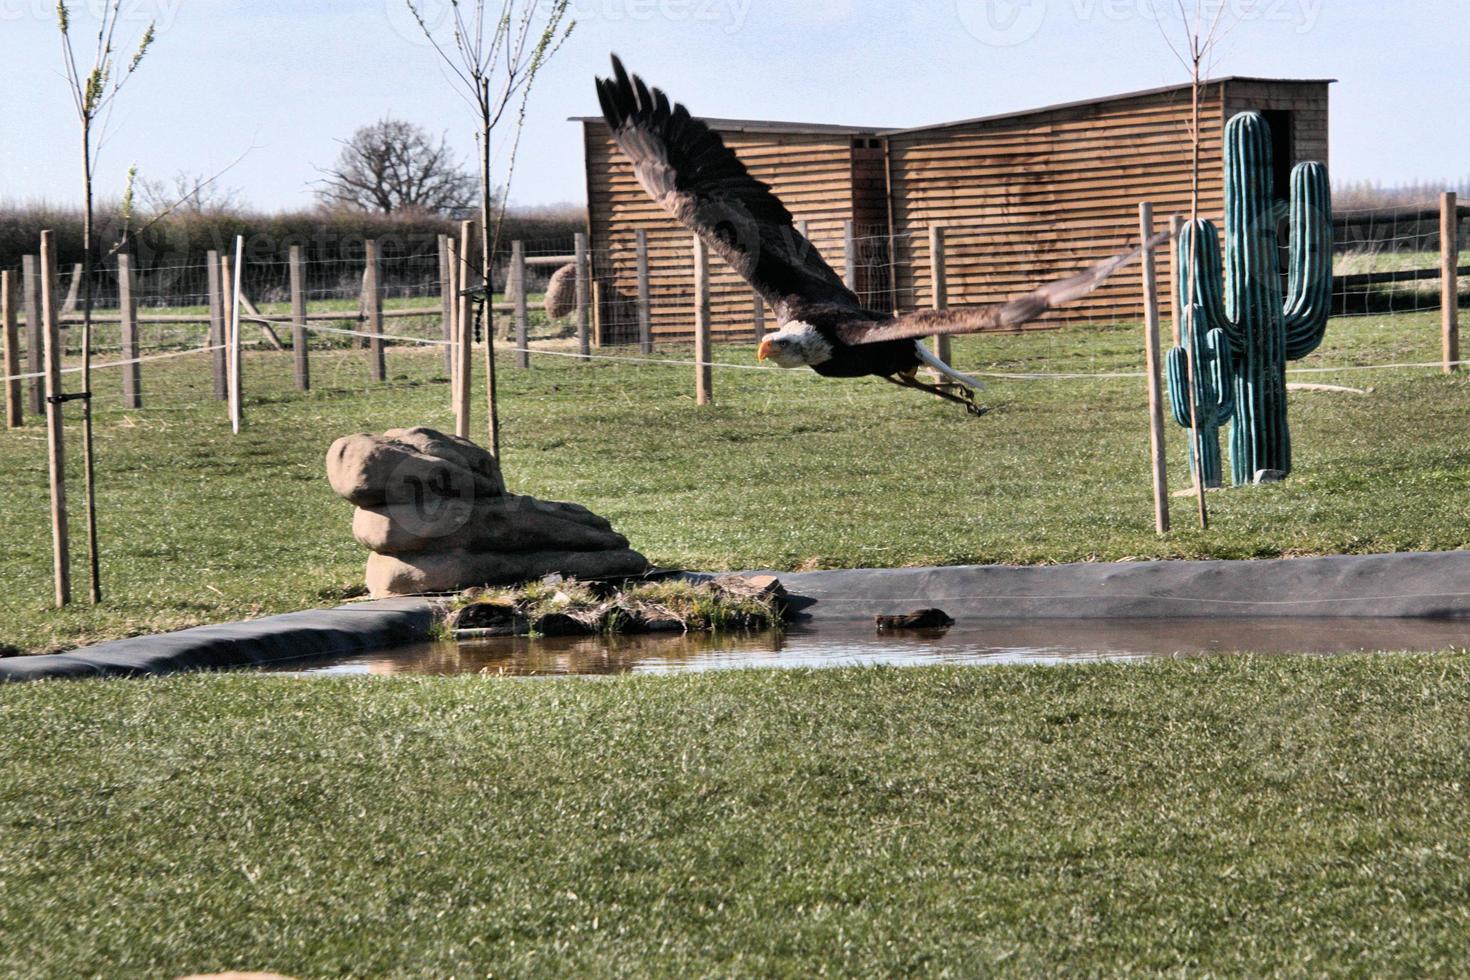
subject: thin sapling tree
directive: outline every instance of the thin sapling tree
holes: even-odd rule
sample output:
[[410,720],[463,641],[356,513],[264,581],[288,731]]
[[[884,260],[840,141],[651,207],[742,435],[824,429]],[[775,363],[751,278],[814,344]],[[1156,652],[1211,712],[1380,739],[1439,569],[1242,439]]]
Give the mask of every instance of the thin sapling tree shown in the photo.
[[[404,0],[411,15],[450,73],[449,77],[473,111],[476,123],[476,145],[480,176],[481,285],[478,290],[480,321],[484,324],[489,446],[492,455],[499,456],[499,422],[494,359],[494,332],[487,317],[493,295],[493,265],[527,102],[535,79],[573,31],[576,22],[568,17],[571,0],[501,0],[487,5],[486,0],[449,0],[445,26],[435,27],[426,19],[424,0]],[[516,113],[516,137],[512,144],[504,193],[498,213],[491,176],[493,132],[512,105]]]
[[101,592],[97,536],[94,448],[91,397],[91,370],[94,245],[94,184],[98,151],[116,96],[136,71],[156,37],[154,22],[149,23],[127,61],[119,62],[114,40],[121,16],[121,0],[102,4],[91,67],[84,71],[78,62],[69,6],[64,0],[58,0],[56,11],[63,53],[64,69],[81,130],[83,185],[83,262],[80,301],[82,310],[81,379],[86,517],[89,563],[90,596],[93,603],[101,602]]

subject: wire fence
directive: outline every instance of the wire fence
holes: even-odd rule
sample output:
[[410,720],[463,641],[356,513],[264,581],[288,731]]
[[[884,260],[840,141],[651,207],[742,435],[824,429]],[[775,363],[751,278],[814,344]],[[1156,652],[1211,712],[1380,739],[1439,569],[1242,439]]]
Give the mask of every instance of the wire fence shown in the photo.
[[[366,266],[344,272],[340,258],[300,260],[299,280],[293,290],[291,258],[247,254],[242,271],[242,345],[249,395],[283,393],[313,385],[348,387],[376,383],[368,350],[381,334],[385,381],[416,384],[449,382],[453,314],[442,237],[438,254],[404,250],[377,259],[375,294],[369,291]],[[475,340],[492,328],[508,354],[689,365],[692,359],[657,356],[665,348],[685,349],[692,336],[697,291],[691,235],[652,232],[585,250],[585,274],[576,275],[577,236],[518,243],[522,266],[507,258],[493,270],[498,289],[489,309],[476,309]],[[138,312],[131,335],[125,337],[116,262],[94,271],[94,398],[98,408],[180,409],[223,398],[225,284],[218,266],[197,262],[135,266],[131,293]],[[886,227],[812,221],[801,229],[870,309],[906,311],[941,303],[958,306],[1002,301],[1034,285],[1045,243],[1021,227],[950,226],[938,240],[932,233],[891,234]],[[1427,312],[1441,309],[1441,212],[1436,207],[1347,210],[1334,214],[1335,262],[1332,311],[1339,316]],[[758,296],[723,263],[711,262],[707,287],[715,340],[751,341],[778,324]],[[39,344],[37,264],[29,261],[11,274],[17,323],[15,375],[28,413],[40,414],[44,405]],[[74,374],[81,355],[79,267],[57,270],[56,295],[63,298],[60,337],[65,371]],[[1060,275],[1113,252],[1138,231],[1104,226],[1069,235],[1066,256],[1053,260]],[[1079,325],[1130,320],[1141,299],[1136,277],[1120,276],[1105,285]],[[1470,207],[1455,212],[1456,243],[1461,255],[1470,249]],[[127,399],[120,377],[131,366],[138,397]],[[1470,269],[1462,268],[1461,303],[1470,303]],[[504,289],[507,282],[525,283],[522,303]],[[1173,257],[1160,255],[1161,276],[1172,276]],[[987,274],[974,273],[977,255],[991,263]],[[170,361],[167,371],[150,369],[155,361]],[[308,357],[296,358],[298,335]],[[295,365],[307,362],[305,380]]]
[[[1353,316],[1436,311],[1442,309],[1442,262],[1444,254],[1441,227],[1445,215],[1438,204],[1417,207],[1361,209],[1334,212],[1334,258],[1333,313],[1339,316]],[[1455,255],[1470,256],[1470,207],[1459,206],[1453,218],[1456,240]],[[1460,304],[1470,304],[1470,259],[1462,258],[1458,271]]]

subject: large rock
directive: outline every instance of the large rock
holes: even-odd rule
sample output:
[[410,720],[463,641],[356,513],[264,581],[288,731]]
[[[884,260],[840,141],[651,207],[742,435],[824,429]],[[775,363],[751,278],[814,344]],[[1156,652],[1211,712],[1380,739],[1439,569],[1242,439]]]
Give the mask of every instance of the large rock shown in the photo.
[[390,429],[380,436],[362,433],[337,439],[328,451],[326,463],[329,481],[335,492],[357,506],[379,506],[390,503],[416,503],[428,497],[465,500],[504,495],[504,483],[494,457],[469,440],[421,427],[410,429]]
[[514,494],[477,500],[471,505],[454,502],[428,512],[408,503],[358,508],[353,519],[353,534],[359,543],[377,553],[400,555],[455,549],[474,551],[600,550],[628,548],[628,539],[610,529],[610,523],[582,508]]
[[550,318],[557,319],[567,316],[576,309],[576,267],[573,263],[558,267],[549,280],[543,299],[544,310]]
[[367,584],[374,597],[425,592],[456,591],[475,586],[510,584],[555,573],[586,579],[633,576],[647,570],[647,563],[605,519],[578,504],[542,501],[530,496],[507,494],[496,459],[470,441],[425,428],[387,430],[383,435],[358,434],[337,439],[326,455],[328,478],[335,492],[357,506],[353,521],[353,536],[373,553],[368,562]]

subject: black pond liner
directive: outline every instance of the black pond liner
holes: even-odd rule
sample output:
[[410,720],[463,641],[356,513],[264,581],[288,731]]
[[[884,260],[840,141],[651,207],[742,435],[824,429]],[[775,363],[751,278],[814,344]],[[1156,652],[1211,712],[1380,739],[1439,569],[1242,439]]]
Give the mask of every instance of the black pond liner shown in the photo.
[[[1370,647],[1385,650],[1438,649],[1470,643],[1470,551],[1247,561],[1160,561],[1031,566],[977,566],[823,571],[780,575],[796,617],[789,639],[808,636],[853,644],[873,629],[873,618],[932,606],[943,610],[958,623],[946,637],[968,637],[971,647],[994,645],[1005,622],[1032,626],[1038,650],[1058,647],[1046,638],[1076,629],[1101,635],[1127,627],[1139,652],[1187,652],[1191,647],[1251,649],[1239,640],[1247,621],[1274,621],[1275,635],[1287,637],[1284,649],[1310,653],[1314,637],[1365,626],[1349,620],[1385,620]],[[426,641],[432,618],[424,600],[394,599],[105,643],[62,655],[0,659],[0,681],[266,666],[309,657],[327,660]],[[885,634],[888,649],[905,648],[916,640]],[[582,639],[615,652],[621,638]],[[1143,643],[1148,633],[1165,641]],[[1032,649],[1026,643],[1003,649]]]

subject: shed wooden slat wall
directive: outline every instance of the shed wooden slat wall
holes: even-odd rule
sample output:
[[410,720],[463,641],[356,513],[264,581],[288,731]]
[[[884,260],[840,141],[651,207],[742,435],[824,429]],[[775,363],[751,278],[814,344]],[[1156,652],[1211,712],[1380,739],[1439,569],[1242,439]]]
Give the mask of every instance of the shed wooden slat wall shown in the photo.
[[[945,224],[948,301],[951,306],[997,302],[1029,290],[1041,282],[1070,273],[1136,238],[1137,202],[1150,198],[1161,215],[1188,209],[1190,195],[1189,91],[1179,90],[889,137],[899,309],[926,308],[931,302],[928,227]],[[1071,308],[1027,325],[1042,329],[1069,320],[1133,318],[1143,314],[1136,281],[1121,276]],[[1208,92],[1203,111],[1202,210],[1213,217],[1223,209],[1220,144],[1223,93],[1218,85]]]

